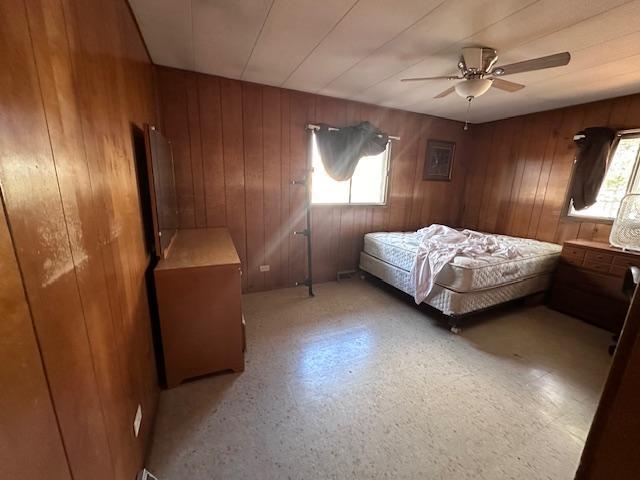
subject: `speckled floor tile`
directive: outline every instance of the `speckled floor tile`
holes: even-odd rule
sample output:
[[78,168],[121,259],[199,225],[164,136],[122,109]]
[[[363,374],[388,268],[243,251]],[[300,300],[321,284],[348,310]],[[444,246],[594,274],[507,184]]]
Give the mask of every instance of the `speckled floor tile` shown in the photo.
[[569,479],[573,476],[610,362],[607,352],[610,337],[608,333],[541,306],[517,305],[485,313],[465,327],[460,335],[452,335],[429,310],[415,308],[408,299],[375,285],[356,279],[318,285],[316,298],[307,298],[303,289],[288,289],[243,296],[248,348],[245,373],[213,375],[162,393],[148,467],[161,480],[212,479],[364,479],[368,478],[447,479]]

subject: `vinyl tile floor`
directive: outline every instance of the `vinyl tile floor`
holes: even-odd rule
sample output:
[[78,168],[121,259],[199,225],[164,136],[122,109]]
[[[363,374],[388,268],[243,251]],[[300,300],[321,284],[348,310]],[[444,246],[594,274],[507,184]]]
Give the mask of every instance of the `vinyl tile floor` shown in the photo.
[[430,309],[413,306],[412,299],[373,282],[355,279],[316,285],[316,298],[307,298],[305,289],[295,288],[244,295],[243,302],[247,336],[246,371],[241,374],[219,374],[193,381],[162,393],[147,468],[161,480],[226,479],[349,479],[388,478],[425,479],[572,479],[611,362],[607,350],[611,336],[604,331],[540,305],[517,304],[481,314],[454,336]]

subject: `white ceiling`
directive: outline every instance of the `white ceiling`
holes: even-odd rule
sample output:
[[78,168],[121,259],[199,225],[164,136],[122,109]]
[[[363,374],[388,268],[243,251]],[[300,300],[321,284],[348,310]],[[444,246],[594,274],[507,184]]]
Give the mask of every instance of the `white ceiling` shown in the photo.
[[466,101],[454,94],[439,100],[431,98],[454,83],[446,80],[415,83],[400,83],[403,77],[455,74],[460,48],[471,45],[489,46],[498,50],[500,65],[565,51],[571,52],[572,60],[568,66],[505,77],[527,87],[513,94],[493,89],[473,102],[469,117],[472,122],[481,122],[605,98],[640,92],[640,1],[608,0],[129,0],[153,59],[157,64],[441,116],[458,120],[466,120]]

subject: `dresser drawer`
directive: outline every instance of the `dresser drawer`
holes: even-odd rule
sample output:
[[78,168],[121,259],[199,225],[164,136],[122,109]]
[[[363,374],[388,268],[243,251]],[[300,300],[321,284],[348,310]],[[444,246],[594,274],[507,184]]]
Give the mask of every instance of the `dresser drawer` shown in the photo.
[[622,301],[627,301],[622,291],[622,278],[600,273],[596,271],[592,271],[582,267],[560,265],[557,271],[555,282],[556,285],[570,286],[570,287],[599,296],[604,296]]
[[612,265],[610,268],[610,274],[615,276],[618,277],[623,278],[625,275],[628,269],[627,267]]
[[581,248],[565,245],[562,250],[561,255],[562,258],[569,263],[575,264],[575,262],[581,263],[585,256],[586,250]]
[[629,257],[620,255],[616,255],[613,259],[613,266],[623,267],[626,271],[626,269],[631,266],[640,266],[640,259],[638,258]]
[[551,293],[550,300],[550,307],[585,320],[588,322],[615,333],[619,333],[623,325],[628,307],[628,303],[601,297],[592,293],[588,292],[568,286],[555,285]]
[[577,258],[561,256],[560,261],[560,263],[562,263],[573,266],[577,266],[578,267],[582,266],[583,260],[583,258]]
[[594,251],[587,251],[585,255],[585,265],[587,262],[591,262],[603,264],[611,264],[615,255],[606,253]]
[[623,279],[630,265],[640,265],[640,254],[625,252],[611,247],[608,243],[585,240],[571,240],[564,243],[559,264],[554,279],[554,283],[549,299],[551,307],[581,318],[614,332],[618,332],[624,320],[630,300],[622,291]]
[[603,273],[609,273],[611,268],[611,265],[606,263],[601,263],[593,261],[589,261],[585,259],[586,260],[582,263],[584,268],[596,271]]

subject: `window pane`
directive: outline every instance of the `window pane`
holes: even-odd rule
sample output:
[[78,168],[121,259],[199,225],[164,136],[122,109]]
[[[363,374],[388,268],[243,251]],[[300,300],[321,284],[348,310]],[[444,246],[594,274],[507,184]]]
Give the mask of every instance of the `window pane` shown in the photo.
[[386,166],[387,152],[385,151],[377,155],[362,157],[359,162],[352,178],[351,203],[384,203],[385,186],[387,169]]
[[390,143],[385,151],[378,155],[362,157],[358,164],[351,180],[340,182],[334,180],[327,173],[322,162],[318,148],[315,132],[312,136],[312,164],[314,168],[312,190],[312,204],[385,204],[387,171]]
[[[635,164],[638,154],[638,150],[640,146],[640,138],[622,138],[618,144],[597,197],[597,200],[595,204],[583,210],[577,211],[571,205],[570,210],[570,215],[601,218],[615,218],[619,207],[620,202],[629,189],[629,183],[633,174]],[[638,181],[632,190],[637,191]]]
[[314,169],[312,179],[312,203],[319,204],[346,204],[349,200],[349,191],[350,181],[345,181],[339,182],[331,178],[327,173],[322,162],[318,149],[316,139],[316,135],[312,133],[312,165]]

